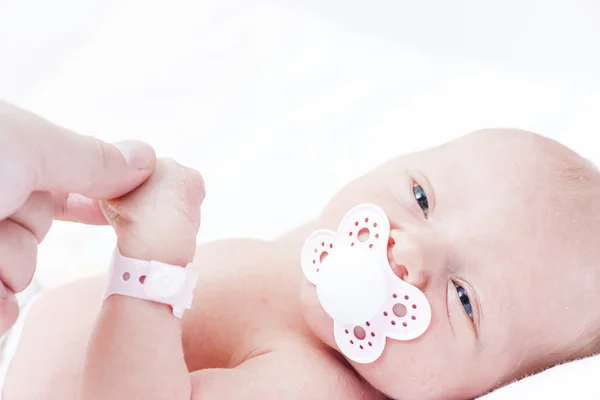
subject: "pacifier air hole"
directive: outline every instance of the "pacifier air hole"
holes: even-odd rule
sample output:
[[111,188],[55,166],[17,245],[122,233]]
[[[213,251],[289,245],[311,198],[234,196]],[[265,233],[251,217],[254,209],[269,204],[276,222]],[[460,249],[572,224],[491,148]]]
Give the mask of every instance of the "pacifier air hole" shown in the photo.
[[[355,221],[354,225],[358,230],[355,235],[354,230],[349,231],[348,235],[351,237],[355,236],[359,242],[364,243],[369,242],[370,238],[379,239],[380,234],[375,231],[374,235],[370,227],[377,228],[378,226],[377,222],[373,222],[369,225],[369,219],[367,216],[364,220],[364,226],[362,221]],[[372,249],[373,247],[373,243],[370,243],[368,247]],[[351,247],[355,246],[355,242],[351,242]]]
[[370,235],[370,232],[368,228],[362,228],[358,233],[358,240],[364,243],[365,242],[369,239]]
[[406,307],[402,304],[400,303],[398,303],[394,305],[392,309],[393,312],[396,316],[401,318],[405,316],[407,312],[407,311]]
[[[323,263],[329,254],[329,252],[325,249],[333,249],[333,243],[327,243],[323,241],[320,245],[320,248],[315,247],[313,252],[317,255],[312,260],[312,264],[317,264],[317,260],[321,265]],[[316,268],[316,272],[319,272],[320,268]]]
[[364,340],[366,336],[366,332],[365,331],[362,327],[358,326],[354,328],[353,332],[356,338],[360,340]]
[[[373,343],[370,341],[362,342],[367,339],[367,336],[371,337],[375,337],[375,333],[370,331],[370,335],[367,335],[367,331],[361,326],[355,326],[351,333],[347,328],[344,333],[350,337],[349,342],[350,345],[354,345],[359,348],[357,349],[364,350],[365,346],[372,347]],[[369,321],[365,325],[370,326]]]
[[[390,321],[390,324],[395,326],[397,324],[401,322],[403,327],[408,327],[408,320],[417,321],[417,316],[413,314],[418,308],[416,304],[409,303],[410,298],[407,294],[403,298],[409,306],[408,308],[404,303],[398,302],[393,305],[390,310],[383,310],[383,317]],[[392,296],[397,302],[398,296],[395,292]]]
[[323,263],[326,258],[329,254],[328,252],[324,251],[323,251],[319,257],[320,264],[321,263]]

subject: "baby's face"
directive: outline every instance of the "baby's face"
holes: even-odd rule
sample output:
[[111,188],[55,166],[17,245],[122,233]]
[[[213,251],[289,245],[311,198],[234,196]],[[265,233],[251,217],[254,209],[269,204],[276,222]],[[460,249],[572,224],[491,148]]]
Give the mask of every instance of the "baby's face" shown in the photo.
[[[430,326],[423,335],[411,341],[388,340],[382,356],[371,364],[350,363],[373,386],[394,399],[471,398],[559,359],[566,345],[578,334],[575,328],[582,308],[577,289],[565,291],[574,280],[573,273],[565,270],[565,265],[572,265],[567,243],[576,239],[570,232],[573,217],[548,206],[556,192],[556,186],[546,164],[546,154],[536,144],[539,138],[524,132],[493,131],[472,134],[441,147],[393,160],[350,184],[334,197],[322,215],[322,227],[335,230],[346,212],[359,203],[374,203],[385,209],[391,224],[390,257],[399,276],[422,291],[430,302],[432,313]],[[303,293],[305,317],[310,327],[323,342],[335,349],[332,321],[318,303],[314,286],[306,282]]]

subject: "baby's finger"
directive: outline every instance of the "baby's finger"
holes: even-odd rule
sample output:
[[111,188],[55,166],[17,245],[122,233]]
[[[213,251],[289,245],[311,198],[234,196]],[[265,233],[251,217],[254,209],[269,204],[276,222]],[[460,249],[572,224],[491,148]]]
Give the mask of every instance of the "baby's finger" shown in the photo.
[[19,314],[19,306],[16,298],[13,292],[8,289],[0,281],[0,336],[4,335],[15,323]]
[[51,194],[47,192],[34,192],[29,197],[25,204],[14,213],[10,218],[12,220],[16,222],[32,232],[37,239],[38,243],[42,241],[51,227],[53,214],[53,199]]
[[18,293],[25,289],[32,280],[35,269],[37,258],[37,249],[38,243],[37,239],[32,232],[12,220],[8,219],[0,222],[0,279],[8,289],[14,293]]

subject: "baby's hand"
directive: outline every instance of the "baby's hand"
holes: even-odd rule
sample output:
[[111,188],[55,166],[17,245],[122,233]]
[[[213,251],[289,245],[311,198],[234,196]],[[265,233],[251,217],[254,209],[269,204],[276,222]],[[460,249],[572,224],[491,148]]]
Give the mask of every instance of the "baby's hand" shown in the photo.
[[196,237],[200,223],[200,207],[205,195],[204,182],[199,172],[181,165],[170,159],[159,159],[153,173],[147,181],[135,190],[120,198],[101,203],[101,208],[106,218],[116,231],[119,250],[125,256],[133,258],[158,261],[183,266],[192,261],[195,253]]

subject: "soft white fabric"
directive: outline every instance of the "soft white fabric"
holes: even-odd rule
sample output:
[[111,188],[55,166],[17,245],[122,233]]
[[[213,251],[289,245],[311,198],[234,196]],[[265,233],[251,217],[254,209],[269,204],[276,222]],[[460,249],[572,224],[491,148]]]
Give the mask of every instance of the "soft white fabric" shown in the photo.
[[482,400],[532,399],[557,400],[573,399],[578,400],[595,400],[600,399],[600,382],[598,378],[600,374],[600,356],[594,356],[557,366],[535,375],[509,385],[480,398]]
[[26,290],[17,295],[18,303],[19,301],[20,312],[16,322],[8,332],[0,338],[0,400],[2,399],[3,391],[6,375],[19,344],[25,322],[32,305],[39,297],[44,289],[34,280]]
[[[435,145],[483,126],[514,126],[537,131],[564,142],[594,161],[600,159],[594,140],[600,130],[600,62],[596,43],[600,33],[600,4],[592,1],[507,0],[495,3],[469,0],[400,1],[282,0],[160,0],[3,0],[0,4],[0,95],[76,130],[111,140],[139,138],[152,142],[161,156],[168,155],[203,171],[209,193],[203,211],[202,241],[237,235],[271,237],[314,216],[332,194],[349,180],[395,155]],[[115,240],[110,229],[57,224],[40,249],[39,281],[51,285],[93,273],[107,266]],[[598,358],[562,366],[495,393],[489,399],[542,398],[585,398],[590,393],[597,394],[595,375],[599,373]]]

